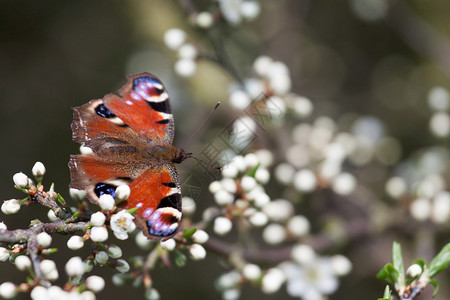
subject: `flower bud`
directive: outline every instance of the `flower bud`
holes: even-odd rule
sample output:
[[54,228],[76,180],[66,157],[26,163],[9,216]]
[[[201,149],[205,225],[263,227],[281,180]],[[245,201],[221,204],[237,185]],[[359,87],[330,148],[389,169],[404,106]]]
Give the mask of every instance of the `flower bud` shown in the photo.
[[175,240],[171,238],[172,239],[169,239],[164,241],[160,241],[160,244],[162,248],[166,250],[171,251],[175,248],[176,244]]
[[14,262],[18,270],[23,271],[27,269],[31,268],[31,261],[28,256],[24,255],[19,255],[21,256],[16,257],[15,262]]
[[97,212],[93,214],[92,213],[90,220],[94,227],[95,226],[102,226],[104,223],[106,219],[105,215],[101,212]]
[[83,247],[84,243],[84,239],[80,236],[73,236],[68,240],[67,245],[67,247],[72,250],[77,250]]
[[130,195],[131,191],[129,186],[125,184],[118,186],[115,191],[115,200],[117,204],[127,199]]
[[48,248],[50,245],[52,241],[52,237],[47,233],[46,232],[42,232],[37,235],[37,241],[40,247],[41,246],[43,248]]
[[108,247],[107,252],[108,256],[114,259],[120,258],[122,255],[122,251],[120,247],[116,245],[113,244]]
[[8,260],[10,256],[10,251],[7,249],[3,247],[0,247],[0,261],[3,261],[4,262]]
[[9,299],[14,298],[17,292],[17,288],[16,285],[10,282],[5,282],[0,285],[0,296],[6,299]]
[[230,231],[232,227],[232,221],[227,218],[223,217],[219,217],[214,220],[214,227],[213,225],[214,232],[220,235],[224,235]]
[[36,162],[33,167],[32,169],[32,173],[35,178],[39,181],[42,180],[43,177],[46,171],[44,164],[40,162]]
[[107,194],[104,194],[99,197],[98,203],[102,210],[107,211],[108,211],[112,210],[115,204],[115,200],[114,199],[111,195]]
[[115,268],[118,272],[123,273],[128,272],[130,270],[130,266],[129,265],[125,260],[121,259],[119,259],[118,261],[117,259],[117,264]]
[[261,270],[259,266],[254,264],[246,264],[243,269],[242,272],[244,276],[245,277],[250,280],[254,281],[259,279],[261,275]]
[[94,226],[93,228],[92,226],[90,233],[90,237],[93,242],[103,242],[107,240],[108,238],[108,232],[106,228],[104,227],[98,226]]
[[7,230],[7,227],[5,223],[4,222],[0,222],[0,231]]
[[209,237],[208,233],[203,230],[199,229],[192,235],[192,237],[193,241],[199,244],[202,244],[206,242],[209,238]]
[[16,173],[13,177],[14,184],[18,187],[21,188],[26,188],[29,186],[29,182],[28,178],[24,173],[20,172],[21,173]]
[[192,259],[195,260],[201,260],[205,258],[206,256],[206,251],[204,247],[199,244],[193,244],[189,249],[190,254]]
[[417,264],[414,264],[407,268],[406,274],[410,277],[413,278],[414,278],[422,274],[422,270],[423,271],[421,266]]
[[51,260],[46,260],[48,259],[44,260],[40,263],[40,269],[45,278],[46,278],[51,281],[58,279],[59,275],[57,270],[55,262]]
[[93,275],[87,278],[85,282],[87,288],[96,293],[100,292],[104,288],[105,284],[105,282],[103,278],[99,276]]
[[47,214],[47,216],[51,222],[52,222],[60,220],[55,214],[53,210],[51,209],[50,209]]
[[20,209],[20,200],[14,199],[10,199],[12,200],[5,200],[1,207],[2,212],[5,214],[13,214],[17,213]]
[[83,275],[84,273],[84,268],[82,259],[79,257],[73,257],[69,259],[65,266],[65,270],[68,276],[73,277],[79,277]]
[[108,254],[104,251],[99,251],[95,256],[95,260],[98,264],[103,265],[107,262],[109,258]]
[[262,291],[267,294],[269,294],[277,292],[285,280],[285,276],[283,272],[280,269],[276,268],[270,268],[263,277],[262,280]]

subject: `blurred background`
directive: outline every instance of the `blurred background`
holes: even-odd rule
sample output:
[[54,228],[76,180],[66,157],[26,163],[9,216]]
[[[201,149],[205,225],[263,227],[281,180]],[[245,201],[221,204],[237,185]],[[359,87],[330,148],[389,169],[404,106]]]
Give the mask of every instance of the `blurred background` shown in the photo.
[[[12,177],[18,170],[31,175],[31,168],[36,161],[42,161],[47,169],[45,184],[55,182],[56,190],[68,199],[69,170],[67,164],[70,155],[78,152],[79,146],[71,141],[72,108],[116,90],[125,82],[125,75],[146,71],[158,75],[170,93],[176,127],[175,145],[182,145],[217,101],[222,100],[223,104],[211,121],[196,137],[188,150],[195,152],[234,118],[227,102],[232,77],[210,61],[199,61],[196,74],[186,79],[174,73],[175,53],[166,48],[163,41],[164,31],[175,27],[182,28],[197,47],[208,52],[211,46],[201,32],[190,27],[186,11],[178,1],[157,0],[137,1],[98,0],[94,1],[22,1],[2,0],[0,6],[0,199],[22,197],[13,187]],[[238,72],[244,76],[250,69],[255,58],[263,54],[285,63],[290,71],[293,91],[311,99],[314,105],[314,116],[326,115],[335,121],[341,130],[349,130],[351,121],[362,115],[375,117],[380,122],[383,133],[396,138],[401,150],[395,144],[396,164],[377,165],[369,164],[356,170],[359,180],[376,191],[377,197],[385,198],[384,183],[402,160],[419,155],[422,148],[435,147],[449,150],[449,137],[434,137],[429,130],[429,121],[432,114],[427,101],[431,89],[436,86],[450,88],[450,2],[446,0],[425,1],[351,0],[334,1],[280,0],[276,1],[261,1],[261,14],[253,21],[224,29],[220,38]],[[448,240],[449,221],[437,227],[429,222],[422,223],[427,230],[419,230],[418,223],[404,223],[393,231],[376,233],[328,251],[340,251],[353,262],[353,272],[342,279],[339,290],[329,299],[374,299],[381,296],[385,283],[374,278],[378,270],[391,259],[391,247],[393,239],[402,242],[407,263],[417,256],[430,251],[423,243],[433,243],[431,250],[438,251]],[[160,269],[153,273],[154,284],[164,299],[215,299],[221,297],[214,287],[214,280],[224,269],[220,259],[209,253],[207,259],[199,262],[188,261],[186,268]],[[46,220],[46,210],[34,206],[22,208],[20,217],[1,215],[0,220],[5,222],[9,229],[25,228],[34,217]],[[142,298],[143,290],[130,287],[117,288],[108,281],[113,271],[101,269],[109,287],[98,295],[98,299],[117,298]],[[22,282],[23,276],[13,265],[1,263],[0,281]],[[282,299],[288,297],[284,290],[272,297],[248,286],[243,290],[242,299]],[[54,238],[61,251],[52,257],[63,262],[71,255],[65,246],[66,237]],[[180,172],[198,173],[197,178],[207,187],[210,179],[193,170],[195,163],[188,161],[179,167]],[[436,299],[449,299],[448,273],[441,276],[441,289]],[[132,243],[118,243],[126,253],[141,253]],[[197,205],[206,207],[212,198],[206,192]],[[437,163],[449,167],[448,150]],[[198,1],[197,5],[205,10],[216,2]],[[277,152],[276,162],[284,161],[284,153]],[[430,299],[430,287],[421,299]],[[280,187],[275,185],[270,192],[275,195]],[[449,173],[445,178],[448,187]]]

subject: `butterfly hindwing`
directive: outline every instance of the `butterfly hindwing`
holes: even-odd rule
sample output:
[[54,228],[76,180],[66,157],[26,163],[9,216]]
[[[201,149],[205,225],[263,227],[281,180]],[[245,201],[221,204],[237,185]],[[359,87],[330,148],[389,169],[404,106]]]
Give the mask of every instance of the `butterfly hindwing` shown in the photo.
[[181,216],[181,191],[178,176],[173,163],[154,161],[154,164],[143,165],[134,163],[122,164],[105,160],[95,155],[72,155],[69,164],[72,175],[71,187],[87,191],[88,198],[94,203],[98,203],[99,197],[103,194],[109,194],[115,198],[115,189],[122,184],[128,184],[131,192],[129,198],[120,204],[120,208],[125,209],[139,208],[135,214],[136,223],[148,238],[156,238],[170,236],[177,232]]

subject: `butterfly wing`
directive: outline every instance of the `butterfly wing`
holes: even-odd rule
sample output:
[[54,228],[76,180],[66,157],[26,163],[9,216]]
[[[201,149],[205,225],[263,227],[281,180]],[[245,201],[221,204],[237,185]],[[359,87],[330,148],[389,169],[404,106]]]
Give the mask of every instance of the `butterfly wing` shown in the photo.
[[111,111],[134,131],[148,142],[160,144],[172,144],[174,133],[174,123],[169,100],[169,96],[160,80],[154,76],[148,73],[143,73],[138,75],[128,76],[126,84],[118,90],[119,96],[112,94],[106,95],[103,100],[106,107]]
[[131,190],[130,197],[121,204],[121,208],[126,209],[137,207],[136,223],[148,238],[169,237],[176,233],[181,217],[181,193],[178,176],[174,166],[170,161],[176,151],[171,145],[174,133],[174,124],[168,97],[161,82],[153,75],[146,73],[130,76],[125,85],[118,91],[119,95],[109,94],[101,99],[93,100],[82,106],[74,108],[74,120],[72,124],[73,140],[92,149],[92,154],[72,155],[69,164],[72,179],[70,187],[88,191],[87,195],[91,202],[97,203],[101,195],[107,193],[114,197],[116,187],[121,184],[128,184]]
[[172,163],[155,161],[143,163],[135,162],[121,163],[106,160],[94,154],[88,155],[72,155],[69,164],[72,174],[71,187],[87,191],[88,198],[94,203],[98,203],[99,197],[104,194],[109,194],[115,198],[115,189],[122,184],[128,184],[131,192],[129,198],[120,204],[120,208],[124,209],[139,208],[134,215],[136,225],[140,227],[146,236],[153,239],[161,237],[168,238],[177,232],[181,218],[181,192],[179,180],[175,167]]

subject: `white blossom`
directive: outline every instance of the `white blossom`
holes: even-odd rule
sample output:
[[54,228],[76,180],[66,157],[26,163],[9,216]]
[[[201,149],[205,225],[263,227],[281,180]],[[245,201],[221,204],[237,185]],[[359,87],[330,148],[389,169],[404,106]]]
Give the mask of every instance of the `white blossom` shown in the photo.
[[244,277],[250,280],[254,281],[259,279],[262,273],[262,272],[259,266],[255,264],[247,264],[243,267],[242,271],[242,275],[243,273]]
[[186,37],[186,33],[182,30],[177,28],[172,28],[165,32],[164,37],[164,41],[166,45],[169,49],[174,50],[178,49],[185,41]]
[[127,199],[130,195],[131,191],[129,186],[125,184],[122,184],[117,187],[115,191],[115,201],[118,203]]
[[211,27],[214,21],[212,14],[209,12],[204,11],[199,13],[196,18],[196,23],[199,27],[203,28],[207,28]]
[[436,86],[431,89],[428,94],[428,104],[431,109],[435,111],[447,111],[450,107],[450,96],[448,90],[445,88],[440,86]]
[[262,184],[266,184],[269,180],[270,179],[270,175],[269,171],[265,168],[264,167],[260,167],[256,170],[255,175],[255,180]]
[[175,249],[176,245],[176,241],[172,238],[166,240],[165,241],[161,240],[160,242],[161,248],[162,248],[166,250],[171,251]]
[[222,217],[217,217],[214,221],[213,229],[215,233],[220,235],[224,235],[230,231],[232,227],[232,222],[228,218]]
[[6,299],[10,299],[15,297],[17,292],[17,288],[16,285],[11,282],[5,282],[0,285],[0,296]]
[[93,242],[103,242],[107,240],[108,238],[108,232],[106,228],[102,226],[94,226],[93,228],[92,226],[90,233],[90,237]]
[[[237,191],[237,188],[235,180],[231,178],[222,178],[222,180],[220,181],[222,189],[228,192],[233,194],[234,193]],[[218,192],[220,192],[219,190]]]
[[2,212],[5,214],[13,214],[17,213],[20,209],[20,200],[14,199],[10,199],[12,200],[5,200],[2,205],[1,208]]
[[121,259],[120,259],[116,262],[117,264],[115,268],[118,272],[123,273],[128,272],[130,270],[130,266],[129,265],[125,260]]
[[251,98],[249,94],[242,90],[237,89],[239,90],[232,91],[229,97],[229,102],[231,106],[239,110],[243,110],[247,108],[251,103]]
[[275,199],[263,207],[262,210],[269,218],[270,219],[277,222],[285,221],[286,220],[293,215],[294,211],[294,208],[291,202],[287,200],[283,199]]
[[71,236],[67,242],[67,247],[72,250],[77,250],[82,248],[84,244],[84,239],[80,236],[73,235],[75,236]]
[[145,250],[149,250],[153,244],[152,241],[147,238],[142,232],[143,231],[139,231],[136,235],[135,241],[138,246],[142,249]]
[[354,191],[357,183],[355,178],[352,174],[348,173],[343,173],[339,175],[338,175],[333,182],[332,187],[333,191],[341,195],[348,195]]
[[93,225],[94,226],[102,226],[104,223],[106,219],[106,216],[101,212],[97,212],[93,214],[92,213],[90,220],[90,221]]
[[99,276],[94,275],[87,277],[85,283],[87,288],[96,293],[97,293],[103,290],[105,285],[105,282],[103,278]]
[[385,189],[386,191],[389,196],[395,199],[399,199],[400,197],[404,195],[407,190],[407,186],[405,181],[403,178],[399,177],[392,177],[386,182]]
[[257,182],[256,182],[255,178],[248,176],[243,176],[241,179],[241,186],[244,191],[244,192],[248,192],[255,188],[257,186]]
[[185,77],[189,77],[193,75],[195,73],[197,66],[196,62],[192,59],[184,58],[178,60],[175,64],[174,68],[176,73],[181,76]]
[[430,120],[429,126],[432,134],[436,136],[441,138],[448,137],[450,134],[450,115],[446,112],[440,112],[433,114],[433,115]]
[[113,197],[109,194],[104,194],[99,197],[98,203],[101,209],[105,211],[109,211],[113,209],[115,204],[115,201]]
[[251,1],[247,0],[248,1],[243,1],[240,7],[240,10],[241,14],[245,19],[250,20],[255,18],[260,14],[261,8],[259,3],[255,1]]
[[182,208],[183,214],[190,215],[194,213],[196,209],[196,204],[193,198],[185,196],[183,196],[182,201]]
[[18,270],[23,271],[27,269],[31,268],[31,261],[29,257],[25,255],[21,255],[17,257],[16,256],[15,262],[14,262]]
[[263,226],[267,224],[269,219],[268,218],[266,214],[262,212],[256,212],[249,217],[249,222],[254,226],[259,227]]
[[67,262],[65,266],[65,270],[68,276],[73,277],[78,277],[83,275],[84,273],[84,268],[82,259],[79,257],[71,257]]
[[7,227],[5,223],[4,222],[0,222],[0,231],[7,230]]
[[39,245],[40,246],[44,248],[48,248],[50,245],[52,241],[52,237],[47,233],[46,232],[42,232],[38,234],[36,238]]
[[302,265],[307,264],[312,262],[316,256],[316,254],[314,250],[308,245],[298,244],[293,247],[291,253],[291,257],[297,262]]
[[310,228],[310,224],[309,220],[305,217],[300,215],[296,215],[289,219],[288,223],[287,224],[287,228],[290,233],[297,237],[301,237],[307,235],[309,232]]
[[268,270],[267,270],[262,279],[262,291],[267,294],[271,294],[276,292],[280,289],[281,285],[285,282],[286,278],[283,272],[278,268],[272,268]]
[[409,266],[406,272],[406,273],[409,277],[414,278],[422,274],[422,270],[423,271],[421,266],[417,264],[412,264],[414,265]]
[[59,275],[57,270],[55,262],[51,260],[46,259],[40,262],[40,269],[44,277],[51,281],[58,279]]
[[107,252],[108,256],[114,259],[120,258],[122,255],[122,251],[120,247],[116,245],[112,244],[107,248]]
[[429,218],[430,217],[431,209],[431,204],[429,199],[423,198],[418,198],[420,199],[415,199],[412,203],[410,207],[410,212],[412,216],[418,220],[423,221]]
[[279,182],[284,184],[288,184],[292,181],[292,177],[293,177],[295,173],[295,169],[291,164],[285,163],[280,163],[275,169],[275,177]]
[[330,258],[330,260],[331,266],[335,275],[339,276],[343,276],[349,274],[352,269],[352,264],[350,260],[346,257],[342,255],[335,255]]
[[437,223],[444,223],[449,219],[450,215],[450,192],[445,191],[441,191],[433,198],[431,216],[432,220]]
[[111,218],[110,224],[114,234],[118,239],[123,240],[127,239],[128,237],[128,233],[131,233],[136,227],[136,226],[133,221],[134,220],[134,216],[133,216],[125,210],[123,210],[113,215]]
[[197,55],[197,49],[191,44],[185,44],[181,46],[178,51],[178,54],[180,58],[189,59],[195,59]]
[[13,177],[14,184],[18,187],[21,188],[25,188],[29,187],[29,180],[28,176],[21,172],[20,173],[16,173]]
[[280,224],[272,223],[265,227],[262,234],[263,239],[269,244],[278,244],[284,241],[286,237],[286,232],[285,228],[281,225]]
[[192,244],[189,249],[189,252],[193,260],[201,260],[205,258],[206,256],[206,251],[204,247],[199,244]]
[[60,220],[55,214],[53,210],[51,209],[50,208],[47,214],[47,216],[51,222],[57,221]]
[[4,262],[8,260],[10,256],[10,251],[7,249],[3,247],[0,247],[0,261],[3,261]]
[[209,238],[209,236],[207,232],[203,230],[199,229],[197,229],[195,233],[192,236],[192,238],[195,243],[202,244],[206,242]]
[[[222,187],[221,182],[217,181],[214,181],[210,183],[209,187],[209,191],[213,194],[217,193],[218,191],[222,189]],[[226,167],[225,165],[224,169],[224,171]]]
[[315,190],[317,185],[317,180],[315,175],[311,170],[307,169],[302,169],[296,173],[293,179],[293,183],[295,188],[299,191],[307,193],[311,192]]
[[32,173],[35,178],[39,180],[43,177],[46,171],[44,164],[41,162],[36,162],[33,167],[32,169]]
[[109,259],[109,258],[108,254],[104,251],[98,251],[95,256],[95,260],[98,264],[102,265],[106,264],[106,263]]
[[232,194],[227,191],[223,190],[219,190],[218,192],[214,194],[214,198],[216,203],[221,206],[229,205],[229,204],[233,203],[234,197]]

